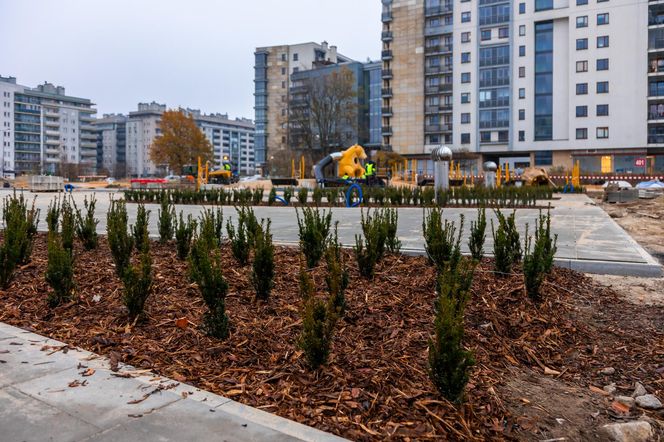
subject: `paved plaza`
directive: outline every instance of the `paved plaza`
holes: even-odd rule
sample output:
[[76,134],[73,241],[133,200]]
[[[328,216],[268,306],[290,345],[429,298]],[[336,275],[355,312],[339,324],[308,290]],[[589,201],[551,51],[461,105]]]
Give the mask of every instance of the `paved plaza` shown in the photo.
[[110,370],[110,364],[107,359],[86,351],[75,349],[63,350],[64,344],[0,322],[0,440],[5,441],[156,441],[193,441],[343,441],[343,439],[202,390],[128,366],[120,366],[117,373]]
[[[639,276],[658,276],[662,274],[662,267],[601,208],[597,206],[585,195],[560,195],[560,199],[540,202],[543,206],[551,202],[552,230],[558,237],[557,265],[591,273]],[[275,242],[286,244],[297,244],[298,232],[295,207],[255,207],[257,218],[270,218]],[[424,243],[422,232],[423,208],[399,208],[399,218],[398,235],[403,245],[404,253],[424,253]],[[360,210],[356,208],[333,208],[333,220],[339,221],[339,240],[346,246],[353,246],[356,234],[360,232]],[[477,209],[466,209],[446,208],[443,213],[446,219],[458,222],[462,213],[465,219],[462,250],[468,252],[467,242],[471,221],[477,217]],[[106,234],[106,215],[111,197],[120,198],[122,193],[97,192],[98,233]],[[532,233],[539,211],[535,209],[517,209],[517,226],[523,236],[527,223]],[[33,194],[26,192],[27,197],[37,197],[37,205],[42,211],[40,230],[46,230],[45,214],[49,203],[56,195],[47,193]],[[158,235],[157,222],[158,204],[147,204],[147,208],[151,210],[150,225],[151,235]],[[177,205],[176,211],[199,216],[204,206],[196,205]],[[78,205],[82,208],[84,197],[93,193],[81,191],[72,193]],[[492,237],[489,223],[485,248],[486,253],[490,256],[492,248]],[[233,219],[236,214],[232,206],[224,206],[224,217]],[[136,204],[128,204],[130,223],[134,221],[136,214]],[[488,209],[487,218],[495,221],[495,215]],[[0,196],[8,195],[10,191],[2,190]]]

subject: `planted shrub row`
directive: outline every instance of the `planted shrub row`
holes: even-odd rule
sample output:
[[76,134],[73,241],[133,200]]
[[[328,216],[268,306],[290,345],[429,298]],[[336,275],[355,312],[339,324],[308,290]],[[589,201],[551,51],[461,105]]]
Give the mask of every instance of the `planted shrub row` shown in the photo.
[[[429,207],[436,206],[445,207],[449,206],[516,207],[535,207],[538,200],[550,200],[553,195],[553,187],[541,186],[487,188],[482,186],[472,187],[462,186],[439,192],[437,199],[433,187],[412,188],[408,187],[371,187],[363,186],[364,206],[412,206]],[[127,190],[124,195],[128,202],[159,203],[165,198],[171,203],[176,204],[247,205],[273,205],[282,203],[277,201],[277,191],[273,187],[269,192],[267,200],[263,198],[264,192],[263,188],[253,189],[210,189],[198,191],[187,189],[157,190]],[[282,194],[283,200],[290,204],[295,193],[298,204],[302,206],[309,204],[320,207],[324,202],[329,206],[345,206],[345,195],[342,188],[316,188],[311,192],[306,188],[295,189],[286,187]]]

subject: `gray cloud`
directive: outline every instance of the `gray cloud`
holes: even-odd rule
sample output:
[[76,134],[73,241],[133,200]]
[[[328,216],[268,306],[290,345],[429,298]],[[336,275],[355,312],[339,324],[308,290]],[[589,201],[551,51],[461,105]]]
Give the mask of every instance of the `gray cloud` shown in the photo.
[[376,0],[255,0],[241,1],[219,0],[0,0],[0,74],[16,76],[21,84],[32,86],[48,81],[64,86],[68,94],[90,98],[96,103],[100,113],[133,111],[138,101],[166,102],[170,107],[187,106],[209,112],[227,112],[232,116],[253,117],[253,49],[258,46],[326,40],[339,47],[341,53],[358,60],[377,59],[380,53],[380,2]]

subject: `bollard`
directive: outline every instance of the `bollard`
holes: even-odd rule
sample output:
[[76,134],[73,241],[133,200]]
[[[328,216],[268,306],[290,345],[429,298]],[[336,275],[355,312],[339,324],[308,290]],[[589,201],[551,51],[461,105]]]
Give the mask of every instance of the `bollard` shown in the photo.
[[484,176],[484,183],[487,188],[494,188],[496,185],[496,174],[497,166],[495,162],[489,161],[483,164]]
[[434,185],[436,202],[438,199],[438,190],[446,190],[449,188],[449,184],[450,162],[452,158],[452,151],[446,146],[440,146],[433,149],[431,153],[431,157],[434,163]]

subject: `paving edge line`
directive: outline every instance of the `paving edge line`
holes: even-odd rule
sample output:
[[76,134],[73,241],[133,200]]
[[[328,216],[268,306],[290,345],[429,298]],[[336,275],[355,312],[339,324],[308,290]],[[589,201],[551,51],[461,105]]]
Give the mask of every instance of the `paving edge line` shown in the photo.
[[[630,276],[656,278],[664,275],[664,268],[653,259],[641,246],[637,244],[644,259],[649,258],[645,263],[637,263],[621,261],[611,261],[591,260],[564,258],[554,258],[554,265],[564,268],[586,273],[605,275]],[[420,249],[406,248],[402,248],[401,253],[408,256],[426,256],[426,252]],[[298,242],[282,241],[275,241],[275,245],[282,246],[298,246]],[[352,246],[342,245],[342,248],[352,250]],[[487,253],[485,256],[492,257],[493,255]],[[469,254],[464,254],[464,256],[469,256]]]
[[[308,426],[232,400],[196,387],[150,372],[132,378],[151,387],[167,384],[175,384],[175,388],[169,388],[169,390],[181,397],[183,401],[194,401],[205,404],[210,407],[255,423],[261,426],[304,441],[340,442],[348,440],[337,436]],[[33,343],[47,343],[52,346],[63,346],[68,344],[4,323],[0,321],[0,331],[8,335],[12,338],[27,341]],[[93,361],[95,370],[103,370],[111,374],[109,358],[74,346],[76,351],[67,353],[67,356],[75,360],[88,362]],[[119,364],[121,371],[138,370],[134,367],[123,363]]]

